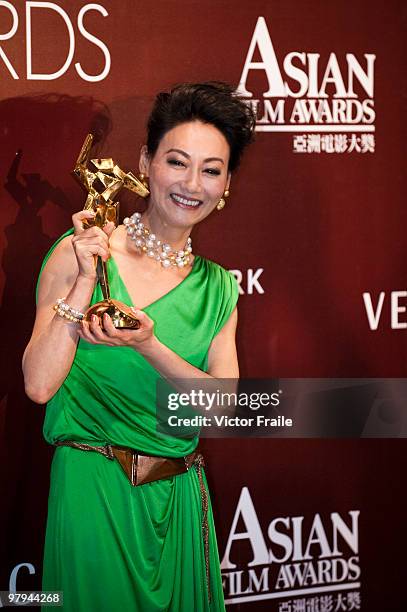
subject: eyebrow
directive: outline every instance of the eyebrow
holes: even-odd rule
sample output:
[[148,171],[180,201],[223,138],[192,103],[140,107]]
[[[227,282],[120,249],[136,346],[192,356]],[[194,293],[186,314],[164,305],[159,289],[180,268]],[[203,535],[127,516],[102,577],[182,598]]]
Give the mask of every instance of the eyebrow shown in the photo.
[[[166,154],[172,152],[176,152],[182,155],[188,159],[190,159],[190,155],[183,151],[179,149],[175,148],[172,148],[168,150],[167,149]],[[210,157],[203,160],[204,162],[217,161],[222,162],[220,163],[224,164],[224,160],[218,157]]]

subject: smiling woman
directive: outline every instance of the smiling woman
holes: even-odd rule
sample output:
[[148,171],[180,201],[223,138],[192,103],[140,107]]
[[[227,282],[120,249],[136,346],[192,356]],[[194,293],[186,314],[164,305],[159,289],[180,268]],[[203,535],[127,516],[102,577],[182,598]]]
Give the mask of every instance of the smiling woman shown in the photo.
[[[43,589],[64,591],[64,611],[86,612],[116,610],[197,612],[225,610],[211,506],[197,438],[181,438],[156,434],[155,393],[157,379],[210,379],[239,377],[235,340],[238,288],[233,276],[218,265],[194,253],[190,235],[193,227],[222,206],[243,149],[252,140],[255,120],[249,108],[235,96],[229,85],[211,82],[176,86],[171,92],[158,95],[148,123],[148,138],[140,153],[140,171],[149,191],[146,213],[134,215],[117,228],[82,227],[93,215],[86,210],[73,215],[74,227],[57,241],[45,258],[38,285],[37,314],[33,333],[22,360],[27,394],[35,401],[47,404],[44,428],[45,440],[57,446],[53,459],[44,562]],[[94,267],[95,254],[106,261],[113,295],[133,307],[141,326],[136,330],[116,330],[108,316],[87,323],[80,313],[103,298]],[[59,300],[58,312],[51,307]]]
[[147,146],[143,147],[141,153],[140,168],[142,172],[149,176],[151,195],[147,214],[150,227],[154,228],[154,232],[161,236],[165,230],[170,231],[169,240],[182,248],[190,234],[192,227],[204,219],[216,208],[224,193],[229,188],[231,175],[228,166],[230,153],[227,140],[217,128],[200,120],[179,124],[164,135],[154,155],[149,154]]

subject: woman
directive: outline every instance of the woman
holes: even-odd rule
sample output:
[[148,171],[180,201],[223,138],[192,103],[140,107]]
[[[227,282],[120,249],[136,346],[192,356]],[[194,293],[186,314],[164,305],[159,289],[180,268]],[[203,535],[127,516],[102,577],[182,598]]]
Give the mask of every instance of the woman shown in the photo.
[[[190,236],[193,227],[217,209],[222,208],[243,149],[253,139],[254,115],[226,83],[183,84],[157,96],[148,124],[148,139],[140,154],[140,171],[148,180],[150,193],[146,212],[117,227],[83,229],[83,221],[92,218],[92,213],[83,211],[73,215],[73,229],[59,239],[45,258],[38,286],[37,313],[34,330],[22,360],[28,397],[39,403],[48,402],[44,426],[45,440],[57,445],[52,466],[44,563],[43,590],[63,590],[65,610],[93,612],[106,610],[194,612],[225,610],[213,519],[200,457],[195,451],[199,439],[157,435],[155,415],[155,385],[157,379],[206,379],[239,377],[235,342],[237,283],[222,267],[193,253]],[[86,323],[80,313],[102,298],[94,267],[95,254],[107,262],[112,296],[132,306],[141,326],[136,330],[117,330],[106,315],[101,326],[98,317]],[[132,487],[121,464],[102,451],[107,447],[116,451],[135,448],[154,462],[158,457],[183,468],[180,473]],[[148,252],[141,248],[148,241]]]

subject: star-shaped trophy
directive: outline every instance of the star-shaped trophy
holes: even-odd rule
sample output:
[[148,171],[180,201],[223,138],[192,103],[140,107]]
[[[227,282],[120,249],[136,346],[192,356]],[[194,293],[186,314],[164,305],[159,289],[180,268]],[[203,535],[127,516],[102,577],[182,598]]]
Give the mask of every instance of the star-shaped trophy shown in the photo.
[[[84,142],[73,172],[74,176],[88,193],[84,208],[96,213],[94,218],[83,220],[84,229],[94,226],[102,228],[111,220],[117,228],[119,212],[119,202],[112,200],[123,187],[143,197],[147,197],[149,193],[148,188],[131,172],[126,173],[119,168],[111,158],[99,159],[90,159],[90,152],[93,141],[93,134],[88,134]],[[85,320],[90,321],[93,314],[98,315],[103,329],[103,316],[106,312],[111,318],[114,326],[123,329],[138,329],[140,324],[129,306],[120,301],[111,298],[106,262],[99,256],[95,256],[96,270],[104,299],[90,307],[85,314]],[[89,161],[94,166],[95,171],[88,170]],[[99,183],[101,191],[96,188]]]

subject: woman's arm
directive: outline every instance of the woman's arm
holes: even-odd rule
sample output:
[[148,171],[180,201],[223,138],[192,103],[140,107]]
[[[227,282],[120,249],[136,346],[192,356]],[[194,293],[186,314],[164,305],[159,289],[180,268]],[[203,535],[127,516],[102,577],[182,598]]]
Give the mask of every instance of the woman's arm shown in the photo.
[[37,403],[46,403],[57,391],[69,372],[75,355],[78,339],[77,324],[57,315],[53,308],[58,298],[63,298],[73,308],[83,312],[89,305],[96,279],[93,257],[98,254],[108,258],[108,237],[103,231],[95,227],[82,232],[82,220],[91,216],[88,212],[81,212],[73,216],[76,236],[64,238],[57,246],[47,262],[42,273],[39,286],[36,317],[32,335],[23,355],[23,369],[26,394]]
[[26,394],[34,401],[41,404],[47,402],[56,392],[66,377],[72,364],[76,350],[78,338],[76,329],[78,325],[56,315],[53,306],[58,298],[65,297],[67,303],[74,308],[81,311],[88,306],[95,284],[94,280],[78,275],[76,261],[73,251],[71,237],[68,236],[58,245],[48,261],[43,271],[39,286],[36,317],[32,335],[23,355],[23,369]]
[[141,323],[140,330],[116,330],[109,317],[105,314],[104,323],[105,332],[100,326],[96,315],[91,323],[83,322],[77,333],[88,342],[96,344],[106,344],[112,346],[130,346],[139,352],[166,379],[198,379],[239,378],[239,372],[235,340],[237,321],[237,309],[236,306],[227,322],[213,340],[208,351],[208,374],[187,362],[173,351],[158,340],[154,333],[154,324],[144,311],[132,309]]
[[239,378],[239,372],[235,339],[237,322],[237,308],[236,306],[228,320],[220,331],[212,341],[208,353],[208,374],[193,366],[180,357],[173,351],[161,343],[156,336],[152,336],[151,341],[142,346],[139,352],[148,360],[151,365],[161,373],[164,377],[169,379],[198,378]]

